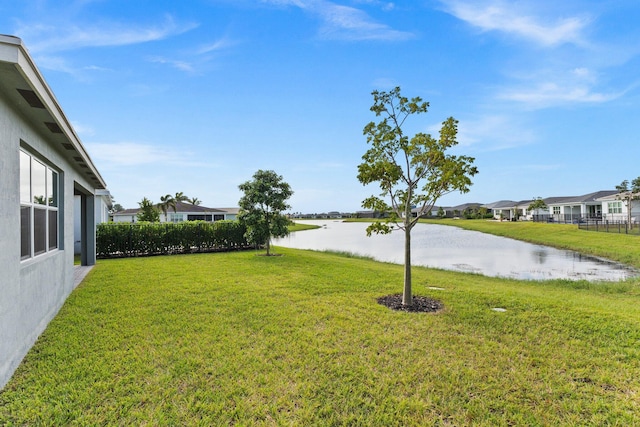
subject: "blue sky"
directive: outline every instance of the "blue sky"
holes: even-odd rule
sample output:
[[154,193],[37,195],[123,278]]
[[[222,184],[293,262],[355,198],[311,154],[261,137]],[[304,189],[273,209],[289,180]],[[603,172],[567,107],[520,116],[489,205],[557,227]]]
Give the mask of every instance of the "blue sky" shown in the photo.
[[391,2],[374,0],[30,0],[14,1],[0,0],[0,32],[22,38],[108,185],[117,203],[132,209],[145,196],[157,203],[162,195],[181,191],[211,207],[233,207],[241,195],[237,187],[259,169],[272,169],[283,176],[296,192],[290,201],[293,212],[356,211],[365,197],[379,192],[375,186],[364,187],[356,180],[357,166],[368,146],[361,129],[376,117],[370,111],[373,90],[389,90],[398,85],[406,97],[419,96],[430,103],[429,113],[412,118],[405,131],[437,134],[441,122],[451,115],[459,120],[459,144],[452,153],[473,156],[479,170],[470,193],[445,195],[437,205],[578,195],[609,188],[640,175],[640,87],[640,5],[636,0],[558,1],[436,0]]

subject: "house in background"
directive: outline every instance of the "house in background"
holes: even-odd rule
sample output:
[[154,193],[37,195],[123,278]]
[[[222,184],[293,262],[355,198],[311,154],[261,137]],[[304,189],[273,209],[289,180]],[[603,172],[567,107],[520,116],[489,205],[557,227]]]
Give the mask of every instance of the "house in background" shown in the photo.
[[511,200],[501,200],[493,203],[482,205],[489,212],[493,213],[494,219],[498,219],[511,220],[514,216],[514,210],[517,203]]
[[601,219],[603,214],[603,203],[600,199],[604,197],[611,196],[617,194],[617,190],[605,190],[586,194],[581,196],[569,197],[564,198],[558,197],[553,200],[546,202],[549,210],[550,220],[557,222],[576,222],[587,219]]
[[[624,194],[620,195],[617,191],[615,193],[604,196],[598,198],[597,201],[602,203],[602,208],[601,215],[603,220],[612,221],[627,222],[629,218],[627,203],[623,200]],[[636,224],[640,222],[640,200],[631,200],[631,222]]]
[[[194,221],[199,220],[211,222],[222,220],[233,220],[237,218],[239,208],[212,208],[180,202],[177,202],[175,211],[171,208],[168,209],[166,215],[162,211],[160,214],[160,222],[171,222],[176,223],[186,221]],[[133,223],[138,222],[137,216],[140,211],[139,207],[138,209],[128,209],[118,212],[112,214],[113,222],[122,222]]]
[[[80,232],[81,265],[87,266],[95,265],[95,228],[99,193],[107,190],[105,183],[20,38],[0,35],[0,268],[2,275],[0,294],[0,388],[4,386],[43,330],[56,314],[76,285],[74,278],[74,222],[79,216]],[[80,200],[79,212],[74,209],[76,195]]]

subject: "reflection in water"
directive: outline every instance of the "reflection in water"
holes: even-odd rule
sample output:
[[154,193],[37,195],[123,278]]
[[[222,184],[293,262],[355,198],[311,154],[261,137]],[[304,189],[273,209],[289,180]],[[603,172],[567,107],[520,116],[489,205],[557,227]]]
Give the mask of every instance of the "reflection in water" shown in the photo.
[[539,264],[544,264],[547,256],[547,254],[545,250],[537,249],[532,251],[533,259]]
[[[437,268],[495,276],[529,280],[565,279],[599,281],[619,281],[639,274],[622,265],[585,256],[575,252],[556,249],[449,226],[426,224],[417,224],[412,233],[412,264]],[[389,235],[378,235],[366,236],[367,223],[346,223],[338,221],[317,222],[311,221],[306,223],[321,225],[319,229],[296,232],[285,238],[274,240],[275,245],[303,249],[344,251],[372,257],[380,261],[402,264],[404,260],[404,235],[402,231],[395,231]]]

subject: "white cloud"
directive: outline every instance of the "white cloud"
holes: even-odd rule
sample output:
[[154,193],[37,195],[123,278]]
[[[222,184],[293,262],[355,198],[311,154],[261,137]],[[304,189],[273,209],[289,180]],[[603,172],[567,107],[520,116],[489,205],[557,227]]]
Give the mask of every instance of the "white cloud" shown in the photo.
[[149,57],[148,59],[150,62],[162,64],[167,64],[182,71],[193,72],[194,70],[193,66],[189,63],[185,61],[170,59],[162,57],[154,56],[156,57]]
[[94,129],[90,127],[78,122],[72,121],[72,124],[73,128],[77,134],[83,137],[89,136],[93,136],[95,133]]
[[196,52],[199,55],[222,50],[227,48],[236,44],[236,42],[231,41],[226,38],[222,38],[216,41],[201,46]]
[[31,52],[57,52],[73,50],[86,47],[122,46],[160,40],[189,31],[198,26],[193,23],[177,24],[171,16],[167,16],[161,24],[144,27],[119,23],[103,23],[85,26],[71,25],[36,25],[22,23],[16,31],[29,47]]
[[508,88],[503,89],[498,93],[497,98],[522,103],[529,108],[543,108],[552,106],[570,104],[601,103],[611,101],[624,95],[629,89],[618,91],[600,91],[596,89],[600,84],[598,73],[585,67],[579,67],[559,72],[552,70],[547,70],[521,78],[522,82]]
[[556,105],[574,103],[601,103],[613,100],[622,96],[625,92],[613,93],[608,93],[594,92],[590,86],[584,84],[568,85],[563,85],[556,82],[548,81],[550,82],[541,82],[532,87],[517,88],[507,90],[500,94],[499,98],[523,103],[532,108],[542,108]]
[[[367,40],[379,40],[394,41],[410,39],[414,37],[413,33],[395,30],[387,25],[376,21],[363,10],[348,6],[340,5],[332,1],[320,0],[264,0],[262,2],[280,6],[293,6],[304,10],[318,17],[323,21],[318,35],[324,39],[356,41]],[[388,11],[393,9],[393,3],[387,3],[382,7]]]
[[92,72],[97,72],[112,71],[106,68],[93,65],[81,66],[80,67],[72,65],[67,59],[59,56],[39,55],[34,55],[40,69],[46,69],[69,74],[82,81],[86,81],[90,80],[89,75]]
[[383,78],[379,78],[375,79],[372,83],[372,86],[377,90],[391,90],[398,86],[400,86],[400,83],[396,80],[392,78],[387,78],[381,77]]
[[[495,151],[508,149],[530,144],[535,142],[535,136],[527,124],[517,117],[504,115],[486,115],[480,117],[469,119],[460,119],[458,126],[458,139],[460,147],[468,147],[472,146],[481,151]],[[441,124],[429,126],[428,131],[434,138],[438,138]]]
[[531,16],[518,9],[519,4],[514,2],[506,2],[501,0],[475,1],[471,2],[462,0],[442,0],[447,12],[475,27],[483,31],[497,31],[518,36],[527,39],[544,46],[555,46],[567,43],[583,44],[583,31],[590,22],[589,18],[577,16],[557,19],[550,21],[542,17]]
[[144,143],[134,142],[100,143],[91,142],[85,144],[92,158],[98,163],[107,167],[123,167],[145,165],[149,164],[160,165],[177,165],[195,167],[211,167],[216,166],[209,163],[205,163],[191,160],[192,156],[189,152],[171,150],[167,148]]
[[322,18],[324,23],[320,31],[321,38],[332,39],[361,40],[405,40],[413,37],[412,33],[395,30],[386,25],[374,21],[371,17],[361,10],[346,6],[339,5],[329,2],[320,2],[316,11]]

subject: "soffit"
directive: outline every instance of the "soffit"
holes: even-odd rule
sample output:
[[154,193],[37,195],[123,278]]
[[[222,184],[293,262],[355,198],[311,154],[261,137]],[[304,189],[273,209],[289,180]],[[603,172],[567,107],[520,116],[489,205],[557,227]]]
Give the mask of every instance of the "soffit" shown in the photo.
[[[76,169],[79,174],[83,176],[97,189],[106,189],[106,184],[64,114],[48,86],[23,47],[14,43],[5,43],[6,37],[0,35],[0,47],[3,55],[0,55],[0,90],[7,99],[10,105],[34,127],[46,140],[63,154]],[[6,55],[12,47],[16,50],[15,60],[13,55]]]

